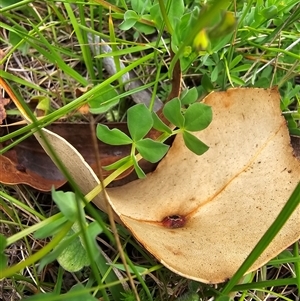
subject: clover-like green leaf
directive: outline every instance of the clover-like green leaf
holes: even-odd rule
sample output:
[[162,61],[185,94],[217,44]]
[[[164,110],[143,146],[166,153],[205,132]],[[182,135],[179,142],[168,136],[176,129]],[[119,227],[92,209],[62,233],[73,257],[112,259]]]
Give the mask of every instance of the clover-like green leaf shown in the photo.
[[98,124],[97,127],[96,132],[98,139],[105,143],[112,145],[127,145],[132,143],[132,141],[130,137],[118,129],[114,128],[115,129],[109,129],[107,126],[102,124]]
[[143,138],[149,131],[152,127],[153,123],[153,119],[152,118],[151,113],[147,107],[143,104],[138,104],[128,109],[127,114],[127,118],[128,128],[133,141],[137,141]]
[[159,161],[167,152],[169,148],[169,146],[161,142],[155,141],[151,139],[147,138],[136,142],[136,147],[139,152],[143,157],[143,158],[152,163],[155,163]]
[[153,128],[161,132],[164,132],[170,134],[172,133],[172,130],[159,118],[155,112],[152,112],[153,124]]
[[181,108],[181,103],[179,99],[177,98],[175,98],[170,101],[166,103],[163,109],[163,113],[166,118],[173,124],[178,127],[181,128],[184,126],[184,116],[182,115]]
[[[86,249],[85,249],[79,236],[77,236],[66,246],[57,258],[57,260],[62,267],[66,270],[70,272],[75,272],[80,270],[85,266],[89,266],[90,262]],[[70,236],[80,231],[80,226],[76,223],[75,223],[69,233]],[[62,242],[66,239],[67,239],[68,236],[62,240]]]
[[76,195],[72,192],[54,191],[56,190],[52,189],[52,197],[54,201],[60,210],[67,219],[74,222],[77,219],[78,215],[78,207],[76,197]]
[[194,103],[188,107],[185,113],[185,118],[184,129],[190,131],[199,131],[204,129],[211,123],[212,117],[212,111],[211,107],[206,105],[202,103]]
[[194,87],[186,91],[184,91],[184,93],[181,97],[181,104],[183,105],[187,105],[196,102],[198,98],[198,92],[196,88]]
[[73,240],[76,239],[80,242],[79,238],[77,236],[72,229],[69,232],[59,243],[53,250],[41,259],[38,269],[38,272],[42,271],[43,268],[48,264],[52,262],[57,259],[62,252],[69,246],[71,245]]
[[183,132],[183,137],[185,144],[189,150],[190,150],[196,154],[199,155],[201,155],[206,152],[209,148],[209,147],[196,137],[190,133],[186,131]]

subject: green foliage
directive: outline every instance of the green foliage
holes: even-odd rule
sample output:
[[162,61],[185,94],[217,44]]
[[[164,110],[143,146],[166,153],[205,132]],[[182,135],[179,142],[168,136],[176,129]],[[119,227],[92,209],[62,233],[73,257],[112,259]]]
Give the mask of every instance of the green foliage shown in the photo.
[[94,301],[98,300],[98,299],[94,297],[86,290],[82,284],[76,284],[71,288],[69,292],[64,294],[58,295],[54,293],[43,293],[37,294],[26,299],[30,301],[41,301],[46,299],[47,300],[56,300],[77,301],[83,301],[81,300],[90,301]]
[[131,138],[124,133],[117,129],[110,130],[107,126],[99,124],[97,127],[97,137],[102,141],[113,145],[132,144],[132,148],[131,155],[121,160],[106,167],[109,170],[121,167],[124,163],[132,162],[139,177],[142,178],[146,176],[139,166],[136,158],[135,151],[136,150],[147,160],[154,163],[160,160],[166,153],[168,149],[168,146],[158,141],[154,141],[148,138],[144,138],[152,127],[154,122],[151,112],[146,107],[144,104],[138,104],[127,110],[127,124]]
[[62,245],[65,240],[69,243],[64,247],[62,251],[57,258],[57,260],[62,267],[67,271],[72,272],[76,272],[80,270],[85,266],[87,266],[90,264],[90,260],[86,251],[82,243],[82,240],[78,236],[71,240],[67,239],[80,231],[80,226],[75,222],[71,229],[68,235],[61,241]]
[[183,103],[179,98],[175,98],[167,103],[163,109],[164,116],[173,124],[180,129],[173,131],[153,112],[151,113],[144,104],[139,104],[132,107],[127,111],[127,121],[130,137],[124,133],[117,129],[110,129],[106,126],[101,124],[97,125],[97,136],[101,141],[113,145],[132,144],[132,148],[131,155],[124,158],[104,168],[110,170],[120,168],[125,164],[132,163],[139,178],[145,177],[145,174],[139,166],[135,154],[135,149],[139,152],[143,158],[152,163],[158,162],[166,153],[169,147],[160,141],[154,141],[149,138],[144,138],[152,127],[164,133],[163,140],[179,132],[182,133],[186,146],[192,151],[198,155],[203,154],[209,147],[189,132],[204,130],[212,120],[212,112],[210,107],[204,104],[199,103],[195,103],[198,94],[195,88],[189,91],[185,91],[182,97],[184,104],[191,104],[184,110]]
[[70,221],[75,222],[78,218],[78,208],[83,208],[80,204],[80,199],[77,199],[74,193],[70,192],[56,191],[53,188],[52,193],[52,197],[58,207],[65,217]]
[[107,85],[109,86],[104,87],[103,91],[100,95],[95,95],[89,102],[90,108],[90,112],[93,114],[99,114],[104,113],[108,111],[114,107],[119,103],[120,99],[119,95],[117,91],[112,85]]
[[181,110],[181,103],[179,99],[180,98],[174,98],[174,99],[165,104],[164,108],[163,109],[163,113],[164,115],[171,123],[180,128],[183,128],[184,124],[184,117]]
[[[0,273],[7,265],[7,257],[4,253],[5,248],[7,244],[6,239],[6,237],[4,235],[0,234]],[[0,276],[1,278],[1,273]]]
[[153,124],[151,113],[146,107],[144,104],[139,104],[132,107],[127,111],[127,123],[130,135],[134,143],[140,140],[148,133],[151,128]]
[[[242,86],[268,87],[277,85],[281,94],[281,107],[291,134],[300,136],[300,87],[294,77],[300,73],[299,62],[300,45],[298,41],[300,29],[300,9],[298,0],[237,1],[235,7],[231,1],[112,0],[108,2],[120,9],[110,11],[103,1],[85,2],[74,0],[70,6],[69,2],[1,0],[0,4],[1,26],[0,42],[4,50],[4,57],[0,56],[0,64],[6,67],[0,71],[1,77],[8,80],[28,102],[35,97],[46,102],[38,104],[42,110],[51,112],[37,126],[42,127],[64,117],[69,116],[82,105],[88,102],[91,113],[122,117],[127,112],[129,135],[102,125],[97,127],[97,137],[106,143],[114,145],[131,145],[131,154],[105,169],[125,169],[133,165],[139,177],[146,176],[138,163],[140,155],[150,162],[158,162],[166,153],[169,147],[163,143],[171,135],[182,135],[186,146],[193,152],[201,156],[209,147],[192,134],[207,127],[213,118],[211,109],[196,101],[212,91]],[[22,283],[38,284],[37,289],[43,288],[54,293],[40,293],[28,298],[24,295],[27,300],[121,300],[136,300],[131,290],[124,294],[124,290],[112,268],[124,269],[117,263],[107,264],[107,258],[103,256],[96,241],[98,235],[110,237],[107,241],[113,241],[106,230],[110,225],[100,226],[98,222],[87,223],[84,217],[83,206],[74,193],[53,192],[53,197],[61,213],[48,217],[38,203],[27,205],[28,200],[18,203],[2,196],[1,202],[13,208],[13,215],[5,206],[1,218],[12,233],[11,237],[0,236],[0,276],[12,277],[18,293],[22,295]],[[237,274],[224,286],[212,287],[197,283],[204,295],[220,300],[230,300],[229,295],[236,291],[242,291],[240,299],[255,298],[253,291],[272,286],[277,291],[288,284],[300,286],[299,250],[296,244],[294,254],[285,251],[269,263],[271,267],[279,267],[286,262],[293,272],[290,278],[260,282],[251,274],[241,282],[245,267],[250,265],[262,251],[264,245],[277,230],[263,239],[260,245]],[[174,66],[179,59],[184,76],[184,86],[190,86],[180,96],[167,103],[164,109],[165,116],[177,129],[170,128],[158,116],[143,105],[136,105],[127,110],[123,100],[132,92],[123,91],[120,82],[126,72],[139,66],[142,71],[137,75],[148,84],[144,86],[153,88],[153,97],[158,96],[164,101],[170,89],[169,84]],[[64,290],[64,284],[45,284],[39,277],[46,265],[58,259],[66,270],[74,271],[88,265],[89,269],[86,286],[77,285],[70,290]],[[172,286],[172,279],[178,283],[178,289],[183,280],[163,269],[154,275],[161,286],[153,285],[147,276],[138,280],[139,286],[150,283],[148,291],[144,288],[139,292],[141,300],[153,300],[157,297],[164,300],[177,298],[163,293]],[[147,266],[162,268],[145,251],[130,238],[127,230],[117,226],[126,251],[128,241]],[[22,239],[30,255],[18,264],[7,266],[7,255],[12,251],[7,249]],[[113,57],[116,62],[124,54],[126,70],[118,70],[117,74],[108,78],[102,71],[101,57]],[[94,54],[91,49],[90,35],[95,35],[104,39],[112,46],[114,52],[107,54]],[[189,288],[187,292],[176,300],[200,300],[196,289]],[[162,133],[157,141],[150,140],[147,135],[151,127]],[[30,239],[39,240],[49,237],[48,241],[40,243],[35,241],[32,245],[44,245],[40,250],[31,250]],[[2,142],[32,129],[28,126],[18,132],[0,138]],[[147,271],[138,264],[129,270],[137,276]],[[74,91],[77,86],[90,88],[78,98]],[[107,14],[114,20],[121,20],[108,25]],[[275,223],[280,226],[287,216],[282,216]],[[91,214],[93,218],[103,222],[99,214]],[[170,49],[174,52],[174,57],[169,60]],[[35,62],[36,70],[26,62]],[[163,64],[167,67],[169,73],[163,73]],[[294,196],[294,202],[289,204],[291,208],[298,202]],[[30,223],[24,222],[25,215],[29,216]],[[113,260],[118,260],[118,255],[113,251]],[[52,264],[48,270],[56,269]],[[290,208],[284,208],[285,215]],[[63,279],[62,273],[56,279]]]
[[41,239],[46,238],[52,236],[56,234],[60,231],[61,227],[67,222],[67,218],[64,216],[62,216],[62,217],[43,227],[39,229],[34,233],[34,237],[37,239]]

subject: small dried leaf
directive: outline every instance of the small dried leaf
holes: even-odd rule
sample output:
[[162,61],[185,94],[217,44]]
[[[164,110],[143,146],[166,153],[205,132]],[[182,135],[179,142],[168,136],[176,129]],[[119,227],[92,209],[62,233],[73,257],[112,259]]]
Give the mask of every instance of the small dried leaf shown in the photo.
[[4,107],[5,106],[10,102],[10,99],[6,98],[3,98],[0,94],[0,124],[2,124],[4,119],[6,118],[6,111]]

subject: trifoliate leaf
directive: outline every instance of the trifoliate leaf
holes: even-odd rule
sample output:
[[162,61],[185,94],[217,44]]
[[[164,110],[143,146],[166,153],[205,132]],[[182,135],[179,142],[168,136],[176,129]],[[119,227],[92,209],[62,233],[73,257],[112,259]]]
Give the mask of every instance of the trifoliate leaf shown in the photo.
[[149,131],[152,127],[153,123],[153,119],[152,118],[151,113],[147,107],[143,104],[138,104],[128,109],[127,114],[127,118],[128,128],[133,141],[137,141],[143,138]]
[[182,96],[180,100],[182,105],[187,105],[196,102],[198,98],[198,92],[196,88],[197,87],[193,87],[185,92],[183,96]]
[[173,124],[178,127],[181,128],[184,126],[184,117],[181,112],[181,103],[179,99],[177,98],[175,98],[170,101],[166,103],[163,109],[163,113],[166,118]]
[[196,154],[199,155],[201,155],[206,152],[209,148],[209,147],[196,137],[190,133],[186,131],[183,132],[183,137],[186,147]]
[[161,132],[164,132],[170,134],[172,133],[172,130],[159,118],[155,112],[152,112],[153,124],[153,128]]
[[159,161],[167,152],[169,148],[169,146],[157,141],[152,140],[152,139],[147,138],[136,142],[136,147],[139,152],[143,157],[143,158],[152,163],[155,163]]
[[132,142],[131,138],[124,133],[118,129],[114,128],[115,129],[109,129],[106,125],[100,124],[98,124],[97,127],[96,132],[98,139],[105,143],[112,145],[127,145],[132,143]]
[[52,198],[60,210],[67,219],[74,222],[77,219],[78,215],[78,208],[77,202],[80,201],[76,199],[76,195],[72,192],[54,191],[56,190],[52,189],[51,194],[52,194]]
[[212,120],[212,111],[211,107],[201,103],[194,103],[188,107],[185,113],[185,118],[184,129],[190,131],[199,131],[204,129],[209,125]]

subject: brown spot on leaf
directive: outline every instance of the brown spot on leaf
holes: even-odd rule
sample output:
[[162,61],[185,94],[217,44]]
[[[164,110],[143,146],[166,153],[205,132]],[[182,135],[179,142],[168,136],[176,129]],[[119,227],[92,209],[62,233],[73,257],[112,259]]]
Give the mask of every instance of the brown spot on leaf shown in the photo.
[[163,227],[173,229],[177,228],[181,228],[181,227],[185,226],[186,222],[186,220],[185,216],[179,215],[172,215],[165,217],[162,221],[162,223]]

